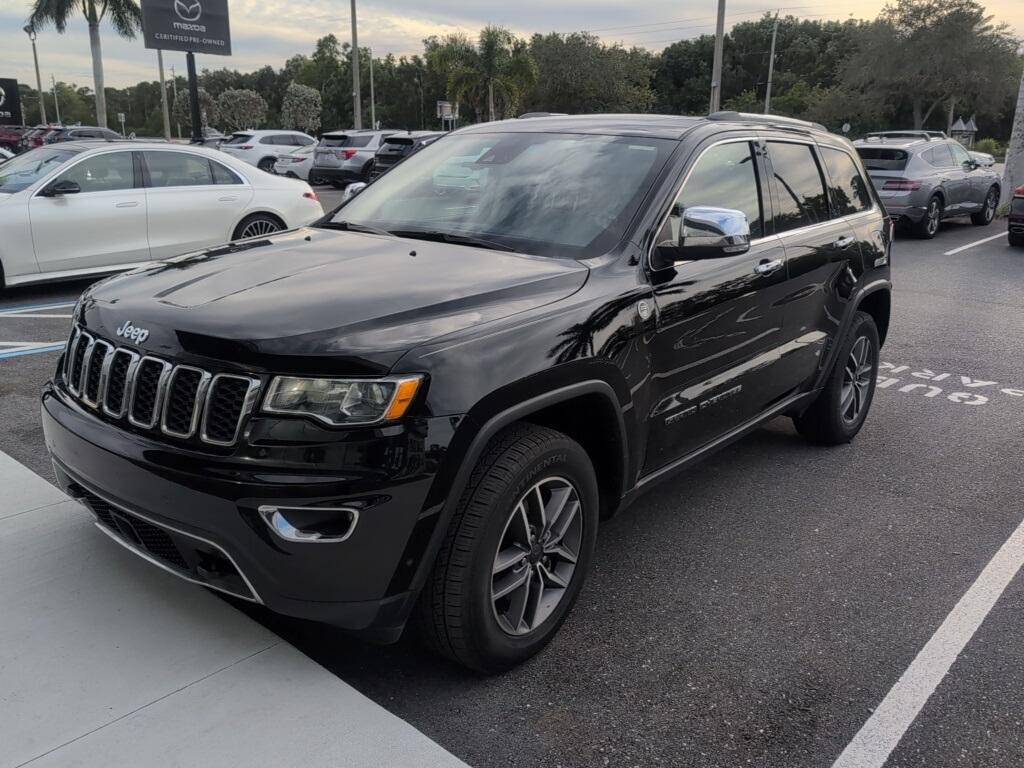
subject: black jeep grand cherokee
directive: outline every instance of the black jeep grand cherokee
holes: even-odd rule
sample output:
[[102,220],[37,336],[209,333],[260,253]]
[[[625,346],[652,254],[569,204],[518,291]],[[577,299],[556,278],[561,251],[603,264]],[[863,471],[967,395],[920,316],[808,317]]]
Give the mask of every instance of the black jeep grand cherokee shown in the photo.
[[720,112],[708,118],[630,115],[544,118],[486,124],[461,130],[412,157],[314,226],[173,259],[95,285],[80,301],[66,354],[41,399],[46,439],[61,486],[91,509],[101,530],[154,564],[196,582],[292,615],[330,622],[384,640],[395,639],[413,616],[437,651],[485,672],[504,669],[536,653],[556,632],[579,593],[593,556],[598,523],[656,482],[778,415],[791,416],[802,434],[823,445],[849,441],[861,428],[872,400],[879,353],[890,318],[889,223],[851,145],[814,124]]

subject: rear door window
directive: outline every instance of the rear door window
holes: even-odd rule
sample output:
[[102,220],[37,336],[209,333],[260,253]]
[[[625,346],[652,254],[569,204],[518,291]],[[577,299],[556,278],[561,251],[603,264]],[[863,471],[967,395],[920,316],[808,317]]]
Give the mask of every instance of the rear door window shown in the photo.
[[870,209],[873,204],[866,184],[852,157],[847,152],[834,148],[825,146],[820,148],[830,179],[829,189],[833,210],[835,216],[844,216]]
[[212,185],[214,181],[211,165],[207,158],[183,152],[169,151],[148,151],[143,154],[149,173],[149,187],[172,187]]
[[823,178],[813,148],[806,144],[772,141],[767,144],[772,172],[772,187],[774,192],[775,208],[773,219],[776,233],[782,232],[826,221],[829,217],[828,203]]
[[909,155],[905,150],[881,147],[857,147],[857,151],[861,158],[867,170],[901,171],[905,169]]

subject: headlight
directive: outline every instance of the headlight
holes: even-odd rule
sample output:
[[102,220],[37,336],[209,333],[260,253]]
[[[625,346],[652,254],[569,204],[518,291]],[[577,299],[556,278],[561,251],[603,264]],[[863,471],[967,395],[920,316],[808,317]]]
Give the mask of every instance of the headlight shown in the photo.
[[375,380],[284,377],[280,376],[273,379],[263,403],[262,411],[272,413],[310,416],[332,425],[362,425],[399,419],[403,416],[414,398],[422,381],[422,376],[399,377]]

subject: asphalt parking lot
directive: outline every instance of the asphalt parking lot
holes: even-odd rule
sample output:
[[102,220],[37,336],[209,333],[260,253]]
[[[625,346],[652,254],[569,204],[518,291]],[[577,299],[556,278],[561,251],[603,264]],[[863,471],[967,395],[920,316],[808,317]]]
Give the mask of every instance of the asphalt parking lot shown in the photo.
[[[922,650],[949,628],[948,617],[1024,519],[1022,467],[1024,433],[1024,251],[1007,247],[1003,221],[986,228],[950,222],[935,241],[898,240],[893,253],[893,319],[872,414],[854,444],[824,450],[804,444],[787,420],[779,420],[653,491],[601,528],[593,573],[574,612],[547,650],[520,668],[498,678],[480,678],[435,659],[408,637],[387,648],[360,644],[333,629],[246,610],[328,669],[474,766],[832,766],[908,669],[909,683],[938,686],[919,714],[902,712],[910,724],[886,766],[1024,766],[1024,641],[1019,630],[1024,609],[1024,581],[1014,568],[974,635],[954,620],[967,645],[947,672]],[[0,301],[0,448],[49,480],[50,471],[38,423],[37,392],[54,367],[81,284],[8,291]],[[320,190],[328,209],[335,194]],[[843,766],[863,765],[854,753]]]

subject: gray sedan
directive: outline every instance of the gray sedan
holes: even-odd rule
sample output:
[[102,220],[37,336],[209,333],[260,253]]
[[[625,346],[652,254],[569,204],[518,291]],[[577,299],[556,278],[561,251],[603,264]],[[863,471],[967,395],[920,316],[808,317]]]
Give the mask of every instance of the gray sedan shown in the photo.
[[920,237],[931,238],[937,234],[940,221],[948,218],[969,215],[974,224],[987,225],[991,223],[998,207],[1001,193],[1000,177],[993,169],[981,167],[962,145],[956,141],[933,133],[908,131],[895,135],[875,134],[854,143],[889,215],[908,227]]

